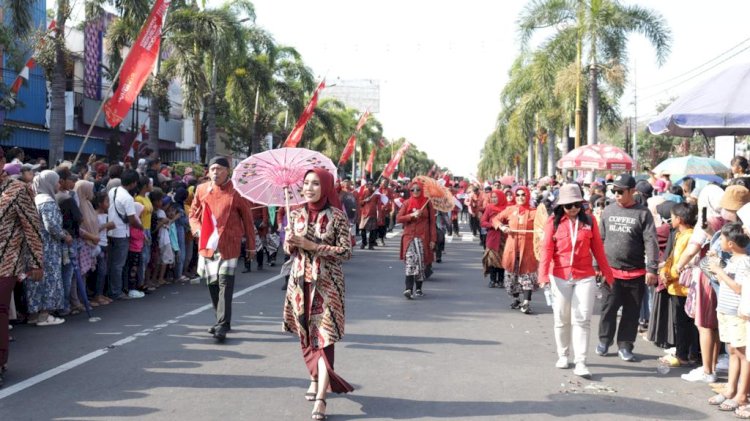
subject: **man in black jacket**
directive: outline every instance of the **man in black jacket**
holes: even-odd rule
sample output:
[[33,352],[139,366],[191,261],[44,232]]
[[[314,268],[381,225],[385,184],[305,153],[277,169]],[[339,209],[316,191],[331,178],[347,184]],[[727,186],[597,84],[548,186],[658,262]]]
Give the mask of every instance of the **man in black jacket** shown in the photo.
[[[605,208],[600,219],[600,229],[608,261],[615,275],[615,283],[610,287],[603,283],[602,309],[599,330],[599,344],[596,349],[598,355],[605,356],[613,342],[617,331],[618,356],[625,361],[635,361],[632,351],[637,334],[639,314],[646,284],[655,285],[657,281],[658,259],[658,247],[653,217],[648,208],[635,202],[634,193],[636,184],[634,178],[625,172],[614,180],[613,190],[616,201]],[[622,315],[617,325],[617,313],[622,306]]]

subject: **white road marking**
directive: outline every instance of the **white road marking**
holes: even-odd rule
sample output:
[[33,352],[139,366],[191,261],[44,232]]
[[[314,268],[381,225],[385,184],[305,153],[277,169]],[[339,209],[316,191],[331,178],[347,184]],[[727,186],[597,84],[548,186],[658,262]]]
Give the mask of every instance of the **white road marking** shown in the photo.
[[[63,364],[32,377],[10,386],[0,389],[0,400],[17,393],[79,366],[106,354],[117,347],[130,343],[141,337],[147,336],[152,333],[177,322],[178,320],[195,315],[212,308],[212,305],[208,304],[159,324],[136,333],[125,338],[121,339],[102,349],[97,350]],[[237,298],[282,278],[282,275],[276,275],[257,284],[244,289],[235,293],[232,298]]]

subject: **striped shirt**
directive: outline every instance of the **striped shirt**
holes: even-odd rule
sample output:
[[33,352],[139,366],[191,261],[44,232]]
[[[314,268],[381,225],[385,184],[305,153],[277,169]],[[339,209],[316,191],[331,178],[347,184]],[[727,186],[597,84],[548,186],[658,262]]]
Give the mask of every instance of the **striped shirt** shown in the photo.
[[[722,314],[736,316],[738,312],[738,308],[740,303],[740,294],[735,293],[732,289],[722,282],[720,285],[718,297],[717,312]],[[743,279],[747,279],[747,274],[750,273],[750,257],[746,254],[732,256],[724,270],[727,275],[739,282]],[[736,275],[741,274],[741,276]]]

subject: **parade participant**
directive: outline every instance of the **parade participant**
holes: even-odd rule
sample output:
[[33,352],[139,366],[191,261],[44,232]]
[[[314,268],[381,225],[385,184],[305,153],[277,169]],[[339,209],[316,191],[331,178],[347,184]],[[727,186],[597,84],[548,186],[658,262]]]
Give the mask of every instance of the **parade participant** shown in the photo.
[[270,262],[270,252],[269,254],[267,248],[269,229],[269,218],[270,220],[268,209],[266,206],[260,205],[253,203],[248,203],[251,207],[255,229],[257,237],[260,241],[260,244],[256,244],[257,247],[256,254],[257,269],[262,271],[264,262],[264,257],[268,256]]
[[437,239],[435,250],[435,261],[438,263],[442,263],[442,256],[445,249],[445,245],[446,241],[445,238],[446,234],[450,227],[450,215],[447,213],[438,211],[436,217]]
[[489,228],[482,226],[482,220],[484,216],[486,208],[489,206],[492,199],[490,198],[492,190],[491,186],[487,185],[484,189],[484,193],[482,197],[482,201],[481,208],[482,211],[479,217],[480,243],[484,250],[486,247],[486,240]]
[[[504,278],[504,285],[508,294],[514,299],[511,305],[511,309],[517,309],[526,314],[533,314],[530,305],[532,293],[537,287],[537,277],[538,262],[533,251],[533,234],[535,211],[529,204],[530,192],[528,188],[523,186],[518,186],[514,189],[515,205],[510,206],[494,218],[499,225],[502,232],[508,235],[505,246],[502,259],[502,265],[505,271]],[[522,303],[519,297],[521,293],[525,295]]]
[[198,274],[201,280],[207,282],[217,322],[208,330],[218,341],[223,341],[231,327],[232,301],[235,271],[240,252],[241,239],[244,235],[247,241],[250,257],[255,257],[255,231],[249,202],[239,195],[230,179],[230,165],[227,158],[216,156],[209,161],[209,171],[210,181],[197,187],[190,214],[190,226],[194,236],[199,242]]
[[500,227],[497,223],[493,225],[493,218],[504,210],[507,205],[505,194],[499,190],[494,190],[488,195],[490,200],[484,211],[480,224],[482,228],[487,230],[486,246],[483,258],[484,276],[490,275],[490,279],[488,285],[489,288],[501,287],[504,280],[504,270],[501,261],[506,238],[505,234],[500,231]]
[[593,255],[608,284],[614,282],[614,276],[606,258],[596,219],[586,213],[583,208],[584,201],[580,188],[577,184],[565,184],[560,189],[559,198],[551,216],[545,224],[539,269],[539,283],[543,286],[549,284],[553,295],[554,327],[558,358],[556,368],[568,368],[569,349],[572,342],[573,347],[575,368],[574,374],[586,378],[591,376],[586,364],[587,351],[589,342],[590,325],[595,299],[596,285]]
[[480,190],[478,186],[473,186],[467,202],[468,206],[470,228],[473,236],[475,237],[479,236],[480,229],[479,225],[483,210],[482,209],[482,197]]
[[400,259],[405,261],[405,288],[403,295],[408,299],[423,296],[422,283],[430,274],[433,252],[437,238],[436,225],[433,221],[435,214],[434,209],[424,194],[422,182],[416,181],[410,185],[411,197],[403,204],[397,217],[397,222],[402,224],[403,228],[400,253]]
[[[617,332],[618,354],[623,361],[635,361],[632,352],[638,328],[639,314],[646,284],[656,285],[659,252],[653,218],[648,209],[636,203],[634,198],[635,178],[624,172],[614,180],[613,187],[616,203],[611,204],[604,209],[600,222],[601,235],[604,241],[607,259],[614,272],[615,280],[611,287],[605,287],[603,291],[601,317],[599,327],[599,344],[596,349],[597,355],[606,356]],[[622,306],[622,315],[617,326],[617,313]]]
[[345,323],[344,300],[345,284],[342,263],[351,257],[348,217],[340,209],[339,199],[334,188],[333,175],[322,169],[314,169],[306,173],[303,186],[303,195],[308,201],[303,207],[291,211],[284,248],[286,253],[293,256],[285,300],[283,330],[299,335],[305,363],[309,371],[311,384],[304,398],[314,402],[312,419],[325,419],[326,397],[329,389],[335,393],[345,393],[353,391],[352,386],[334,372],[334,344],[343,338]]
[[376,243],[377,231],[377,207],[380,202],[379,194],[375,192],[372,181],[368,180],[364,188],[360,194],[360,218],[359,229],[361,233],[362,242],[360,248],[364,249],[366,245],[372,251]]

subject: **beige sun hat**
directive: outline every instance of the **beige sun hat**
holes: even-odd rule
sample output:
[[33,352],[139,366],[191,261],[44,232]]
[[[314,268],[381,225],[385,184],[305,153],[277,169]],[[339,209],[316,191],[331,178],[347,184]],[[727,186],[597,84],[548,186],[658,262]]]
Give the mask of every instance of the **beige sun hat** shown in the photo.
[[556,205],[558,206],[572,203],[576,203],[583,202],[584,200],[581,194],[580,187],[576,184],[570,183],[562,186],[559,190],[559,196]]

